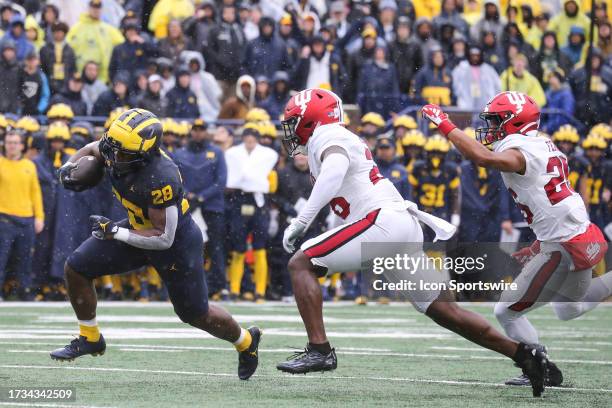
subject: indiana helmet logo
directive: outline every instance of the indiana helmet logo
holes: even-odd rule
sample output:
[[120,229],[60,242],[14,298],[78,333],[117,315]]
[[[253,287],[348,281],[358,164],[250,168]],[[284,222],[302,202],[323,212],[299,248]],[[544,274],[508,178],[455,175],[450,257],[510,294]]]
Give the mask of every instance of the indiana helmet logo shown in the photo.
[[515,106],[516,108],[516,114],[517,114],[521,113],[523,109],[523,105],[525,105],[527,101],[524,94],[516,92],[508,92],[507,95],[509,102]]
[[301,115],[304,115],[307,107],[307,105],[311,100],[312,91],[311,89],[307,89],[302,91],[295,95],[295,104],[299,106],[301,110]]

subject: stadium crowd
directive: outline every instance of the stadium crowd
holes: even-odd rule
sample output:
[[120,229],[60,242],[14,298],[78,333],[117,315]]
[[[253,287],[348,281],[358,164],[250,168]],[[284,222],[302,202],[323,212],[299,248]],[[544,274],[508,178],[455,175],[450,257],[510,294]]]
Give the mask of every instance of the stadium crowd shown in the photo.
[[[521,242],[534,238],[502,183],[500,174],[462,160],[448,141],[420,125],[412,108],[428,102],[457,108],[469,133],[480,124],[478,113],[489,99],[504,89],[529,93],[545,111],[540,128],[569,156],[570,183],[583,196],[592,220],[603,229],[612,222],[612,145],[612,41],[609,15],[612,2],[583,0],[301,0],[240,1],[144,0],[20,0],[0,4],[0,252],[0,296],[42,300],[64,299],[63,266],[65,259],[90,233],[87,216],[100,213],[114,220],[126,218],[107,181],[80,194],[60,187],[54,173],[78,148],[100,137],[113,118],[129,107],[145,108],[164,119],[163,149],[179,165],[192,211],[206,238],[206,266],[209,291],[214,299],[262,299],[292,296],[286,269],[288,255],[281,248],[282,230],[307,199],[311,186],[306,157],[288,158],[279,141],[277,124],[291,93],[310,86],[331,89],[358,113],[347,126],[362,136],[374,154],[382,175],[392,180],[405,198],[460,227],[456,239],[465,242],[499,242],[502,235],[520,234]],[[153,267],[126,276],[103,278],[98,286],[104,299],[164,299],[164,291]],[[361,294],[357,276],[349,275],[321,283],[350,299]],[[317,235],[336,223],[333,207],[311,226],[306,238]],[[139,217],[136,209],[127,216]]]

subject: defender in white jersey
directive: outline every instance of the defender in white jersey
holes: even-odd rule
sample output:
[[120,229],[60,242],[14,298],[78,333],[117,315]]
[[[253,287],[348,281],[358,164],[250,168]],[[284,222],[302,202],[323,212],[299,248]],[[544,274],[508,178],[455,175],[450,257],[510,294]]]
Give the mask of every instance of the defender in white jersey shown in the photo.
[[[380,174],[368,148],[359,137],[343,127],[343,111],[340,99],[334,93],[321,89],[307,89],[292,97],[285,108],[283,125],[285,132],[284,145],[290,155],[307,154],[314,186],[308,201],[286,229],[283,239],[285,250],[294,254],[288,265],[298,308],[305,325],[309,341],[305,351],[276,366],[280,370],[292,373],[333,370],[337,365],[337,358],[326,337],[322,314],[322,298],[318,278],[329,272],[358,271],[367,257],[392,257],[398,254],[398,245],[416,256],[422,253],[423,235],[419,220],[429,225],[441,239],[448,239],[455,233],[455,227],[443,220],[419,211],[414,203],[405,202],[392,183]],[[454,331],[476,343],[512,358],[532,381],[534,396],[542,394],[547,361],[544,354],[533,347],[509,339],[498,332],[483,318],[456,305],[447,291],[409,291],[410,300],[416,308],[442,326]],[[346,223],[303,243],[300,250],[295,251],[294,245],[320,210],[327,204]],[[433,282],[441,280],[439,272],[424,269],[406,277],[415,281],[423,280]],[[361,255],[363,243],[378,243],[374,254]]]
[[[509,337],[544,350],[539,344],[538,333],[524,315],[528,312],[549,302],[560,320],[571,320],[596,307],[599,302],[612,295],[612,272],[592,280],[592,269],[604,256],[608,246],[599,228],[590,222],[583,200],[572,188],[568,179],[569,173],[567,158],[548,138],[538,136],[540,110],[530,96],[516,92],[503,92],[491,99],[480,116],[488,125],[476,131],[479,143],[455,127],[444,112],[437,105],[425,105],[422,110],[423,116],[433,122],[461,153],[478,166],[500,169],[505,184],[537,238],[533,245],[512,255],[524,267],[515,281],[519,290],[506,290],[495,307],[495,315]],[[548,385],[559,386],[563,379],[560,370],[549,361]],[[529,378],[521,376],[506,382],[511,385],[529,385]],[[493,152],[482,145],[493,145]]]

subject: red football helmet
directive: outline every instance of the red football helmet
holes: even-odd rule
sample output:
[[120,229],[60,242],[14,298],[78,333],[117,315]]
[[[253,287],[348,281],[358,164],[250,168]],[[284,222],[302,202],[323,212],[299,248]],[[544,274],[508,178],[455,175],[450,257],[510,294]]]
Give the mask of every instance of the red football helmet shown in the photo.
[[305,146],[316,128],[320,125],[343,122],[343,112],[342,103],[339,97],[331,91],[316,88],[302,90],[292,97],[288,102],[284,111],[284,120],[281,122],[283,127],[284,133],[283,143],[289,155],[293,156],[299,152],[299,146]]
[[540,118],[540,110],[534,100],[529,96],[521,92],[507,91],[498,94],[488,102],[480,116],[486,123],[486,127],[476,129],[476,137],[482,144],[487,145],[502,139],[508,135],[515,134],[525,134],[530,131],[538,129]]

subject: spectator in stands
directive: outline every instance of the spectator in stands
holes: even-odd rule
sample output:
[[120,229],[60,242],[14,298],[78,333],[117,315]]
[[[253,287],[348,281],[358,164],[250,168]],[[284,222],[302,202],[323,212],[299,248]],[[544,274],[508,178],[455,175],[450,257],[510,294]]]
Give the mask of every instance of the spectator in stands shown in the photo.
[[432,49],[438,48],[440,44],[435,38],[433,27],[431,20],[427,18],[421,17],[416,20],[414,31],[415,30],[414,36],[415,41],[419,44],[423,52],[425,60],[429,59]]
[[390,60],[396,68],[398,75],[399,88],[402,95],[408,95],[413,79],[417,71],[424,65],[423,52],[415,40],[411,38],[411,22],[406,16],[399,16],[397,24],[397,31],[395,39],[389,46]]
[[502,91],[513,91],[522,92],[530,96],[534,99],[538,106],[544,106],[546,103],[546,98],[542,87],[537,79],[532,74],[527,71],[527,58],[522,54],[518,54],[512,61],[512,66],[505,70],[501,75]]
[[162,89],[161,93],[163,97],[175,86],[176,80],[174,73],[174,65],[173,61],[165,57],[161,57],[156,59],[157,71],[161,77],[162,83]]
[[557,69],[548,76],[548,88],[545,94],[547,102],[545,108],[555,109],[559,109],[566,113],[566,115],[558,114],[548,114],[544,115],[540,128],[544,132],[551,135],[560,127],[565,124],[571,124],[569,117],[574,116],[575,100],[570,88],[565,80],[565,76],[562,70]]
[[201,53],[192,51],[183,51],[181,55],[181,59],[188,67],[191,75],[190,84],[190,88],[195,95],[198,101],[199,111],[202,118],[206,121],[214,121],[218,116],[220,109],[220,99],[222,94],[222,90],[211,73],[205,71],[206,65]]
[[597,47],[601,50],[603,58],[607,60],[612,54],[612,38],[611,34],[612,30],[612,26],[609,21],[605,21],[598,25],[598,38]]
[[4,4],[0,4],[0,30],[4,32],[8,31],[10,27],[10,23],[11,19],[17,12],[13,8],[11,4],[7,3],[2,3]]
[[261,75],[254,79],[256,83],[255,99],[257,106],[268,99],[271,93],[270,80],[265,76]]
[[40,68],[40,60],[36,51],[32,50],[30,54],[26,56],[24,64],[19,73],[18,86],[20,91],[17,96],[20,104],[20,113],[23,115],[37,115],[42,114],[46,111],[50,97],[50,92],[47,78]]
[[584,61],[586,57],[585,48],[585,33],[583,28],[578,26],[573,26],[570,30],[567,42],[565,46],[561,48],[561,53],[570,61],[573,66],[576,66],[579,62]]
[[50,28],[52,36],[49,37],[46,44],[40,49],[41,68],[48,78],[50,87],[52,93],[60,92],[65,86],[69,77],[76,71],[76,57],[72,48],[66,43],[65,38],[69,28],[64,22],[56,22]]
[[238,6],[238,22],[242,25],[246,40],[248,42],[257,38],[260,34],[259,29],[259,25],[262,15],[261,9],[259,5],[252,5],[246,2],[241,2]]
[[108,116],[110,112],[119,107],[125,107],[129,106],[129,95],[130,73],[123,71],[116,73],[112,83],[112,88],[107,90],[100,94],[100,95],[94,104],[92,111],[92,116]]
[[427,65],[418,72],[415,78],[414,89],[415,100],[419,103],[432,103],[446,106],[451,105],[453,100],[452,89],[452,79],[451,74],[446,67],[446,63],[444,55],[441,48],[438,46],[431,50],[430,59]]
[[243,63],[243,67],[245,72],[252,76],[261,75],[265,75],[271,77],[276,71],[289,69],[289,63],[286,48],[283,40],[278,37],[275,32],[275,22],[269,17],[262,17],[259,23],[259,37],[249,42],[247,45]]
[[112,81],[115,74],[120,71],[130,72],[132,81],[136,79],[135,73],[141,70],[145,70],[150,59],[156,57],[157,49],[155,45],[145,41],[141,35],[139,26],[135,23],[128,23],[123,26],[123,33],[125,38],[124,42],[118,45],[113,49],[109,66],[109,76]]
[[235,95],[226,99],[221,108],[219,115],[219,119],[244,119],[249,109],[255,106],[255,82],[253,78],[247,75],[242,75],[237,81],[235,87]]
[[92,61],[97,63],[99,68],[99,77],[103,82],[107,82],[109,78],[108,73],[108,68],[113,48],[124,41],[123,36],[119,30],[113,26],[105,22],[101,21],[102,0],[90,0],[89,5],[88,12],[81,15],[78,22],[70,29],[66,38],[68,42],[74,50],[77,60],[77,67],[82,68],[86,62]]
[[529,59],[527,60],[532,60],[535,54],[535,50],[530,44],[525,42],[523,36],[517,23],[511,22],[505,26],[503,31],[501,44],[504,49],[508,49],[509,45],[513,44],[518,48],[518,52],[523,54]]
[[589,41],[589,35],[590,19],[584,13],[580,12],[579,6],[576,0],[563,0],[563,9],[561,12],[551,19],[548,30],[556,32],[560,47],[564,47],[568,42],[571,29],[576,26],[582,28],[584,34],[585,32],[585,40]]
[[20,70],[16,55],[16,48],[13,40],[4,38],[0,43],[1,56],[0,57],[0,78],[2,78],[2,84],[0,87],[0,112],[7,113],[18,113],[19,101],[15,96],[19,93],[19,74]]
[[32,43],[27,39],[25,31],[25,21],[22,15],[17,13],[11,17],[10,26],[8,30],[3,37],[3,41],[12,40],[15,45],[17,60],[22,61],[34,51],[36,51]]
[[456,36],[452,41],[451,46],[449,54],[448,52],[447,65],[448,69],[452,71],[456,67],[458,66],[460,62],[467,60],[468,50],[468,44],[463,36]]
[[397,10],[398,8],[395,0],[382,0],[379,4],[379,12],[378,19],[380,23],[381,33],[382,38],[388,43],[389,43],[395,40],[396,33],[395,26],[395,22],[397,15]]
[[152,31],[157,39],[162,39],[168,36],[170,28],[169,23],[172,20],[181,20],[193,16],[195,12],[193,1],[189,0],[160,0],[154,6],[149,19],[148,27],[150,31]]
[[285,13],[279,22],[279,36],[284,42],[289,66],[294,67],[300,57],[300,45],[305,41],[296,20],[289,13]]
[[180,22],[177,20],[171,20],[168,24],[168,34],[166,37],[159,41],[158,46],[160,55],[173,61],[173,64],[180,64],[180,54],[185,50],[191,49],[188,37],[184,35]]
[[45,39],[47,43],[51,42],[53,38],[53,25],[59,22],[59,16],[60,12],[57,6],[53,4],[46,4],[42,9],[40,15],[40,26],[44,31]]
[[363,66],[374,57],[374,53],[377,42],[377,34],[375,29],[367,27],[362,32],[362,47],[348,55],[347,64],[347,71],[348,79],[345,85],[343,100],[347,103],[355,103],[357,96],[357,85],[359,82],[359,75],[361,74]]
[[501,39],[505,22],[505,21],[501,16],[498,0],[485,0],[483,8],[483,14],[480,20],[470,27],[470,36],[472,40],[478,42],[482,37],[485,32],[493,32],[496,39]]
[[[4,146],[5,157],[0,156],[0,210],[0,221],[2,225],[0,229],[0,288],[4,287],[7,265],[11,262],[18,277],[20,300],[32,300],[33,296],[30,292],[32,263],[32,253],[34,245],[35,234],[39,233],[44,228],[44,215],[40,187],[35,166],[30,160],[23,158],[23,153],[25,145],[23,136],[17,130],[9,130],[5,137]],[[2,290],[0,289],[0,301],[2,298]]]
[[539,51],[536,55],[534,59],[531,60],[530,71],[540,82],[543,87],[547,85],[549,76],[554,72],[560,69],[565,75],[570,74],[572,67],[572,63],[559,49],[557,41],[556,33],[547,30],[542,37],[541,46]]
[[331,52],[327,49],[325,41],[322,36],[317,35],[312,38],[310,45],[303,46],[301,55],[293,74],[293,89],[301,89],[319,87],[324,84],[331,87],[331,90],[338,95],[342,95],[344,85],[347,79],[345,71],[340,57],[336,54]]
[[487,63],[494,67],[499,74],[507,67],[507,62],[504,56],[504,51],[498,41],[496,35],[494,31],[490,31],[485,30],[482,34],[482,39],[480,43],[482,47],[483,55],[483,60]]
[[223,93],[223,99],[225,99],[233,93],[232,87],[240,75],[240,65],[235,62],[242,61],[246,44],[246,40],[241,27],[236,20],[236,7],[232,5],[225,5],[222,9],[220,23],[212,29],[209,35],[209,46],[203,50],[204,56],[209,66],[209,70],[220,83]]
[[588,126],[603,122],[608,124],[612,116],[612,111],[610,108],[612,100],[612,69],[609,65],[605,65],[601,53],[598,49],[594,48],[591,59],[591,67],[592,73],[590,91],[589,93],[587,89],[587,72],[586,67],[582,66],[571,73],[569,77],[569,83],[576,101],[576,117]]
[[51,99],[50,106],[59,103],[63,103],[69,105],[76,116],[87,116],[87,105],[83,99],[82,95],[83,85],[83,80],[79,72],[73,72],[61,92],[55,94]]
[[188,67],[182,66],[177,70],[175,87],[168,92],[166,96],[168,100],[168,104],[167,115],[174,118],[196,118],[200,116],[197,97],[190,89],[191,75]]
[[200,50],[208,46],[209,35],[216,22],[216,7],[214,1],[208,0],[198,4],[194,15],[189,17],[182,22],[183,30],[188,37],[195,50]]
[[336,0],[331,2],[329,10],[329,15],[326,24],[336,27],[336,33],[339,38],[344,37],[348,31],[349,27],[349,23],[347,20],[348,11],[345,2],[341,0]]
[[408,175],[405,168],[396,158],[396,153],[395,142],[391,133],[386,133],[377,137],[375,153],[375,161],[382,176],[391,181],[405,200],[411,200],[412,196],[411,187],[408,181]]
[[231,128],[223,126],[220,126],[215,129],[213,136],[213,143],[218,147],[224,152],[232,146],[233,146],[233,132]]
[[456,104],[458,108],[468,110],[480,110],[491,99],[501,91],[501,84],[499,76],[493,67],[483,61],[482,50],[476,46],[470,47],[467,61],[462,61],[452,72],[453,92],[456,98]]
[[397,73],[394,65],[388,62],[387,52],[387,48],[381,45],[377,45],[375,51],[373,60],[364,65],[359,76],[358,93],[357,102],[360,107],[362,112],[377,112],[383,115],[387,115],[390,112],[396,111],[399,104],[399,87]]
[[264,109],[265,109],[273,120],[277,120],[280,118],[286,104],[291,97],[290,93],[289,76],[286,71],[278,71],[273,75],[272,90],[269,98],[259,104]]
[[147,89],[144,94],[139,97],[136,101],[136,106],[150,111],[159,117],[163,117],[167,116],[167,111],[168,101],[166,97],[161,95],[162,84],[161,83],[161,78],[158,74],[154,74],[148,77],[148,82]]
[[98,64],[92,61],[88,61],[85,65],[82,72],[83,88],[81,93],[83,99],[87,106],[87,115],[92,115],[93,107],[99,96],[108,89],[104,83],[98,78],[99,74],[99,68]]
[[227,179],[227,168],[223,151],[212,143],[213,134],[209,132],[207,123],[201,119],[196,119],[191,128],[190,138],[187,146],[176,150],[172,155],[180,170],[183,180],[186,197],[192,210],[199,208],[206,223],[209,240],[206,247],[211,264],[207,274],[209,289],[211,294],[218,294],[227,289],[225,269],[226,269],[226,254],[225,250],[226,230],[224,191]]

